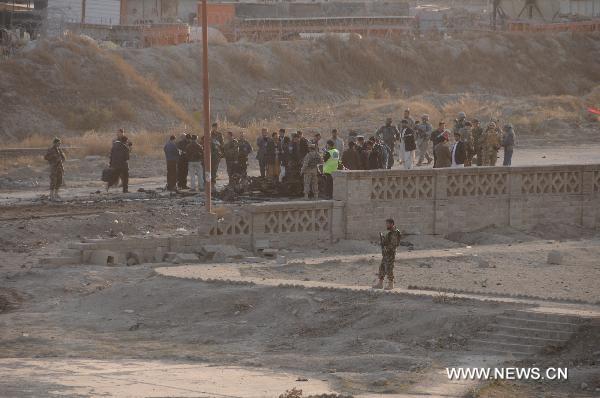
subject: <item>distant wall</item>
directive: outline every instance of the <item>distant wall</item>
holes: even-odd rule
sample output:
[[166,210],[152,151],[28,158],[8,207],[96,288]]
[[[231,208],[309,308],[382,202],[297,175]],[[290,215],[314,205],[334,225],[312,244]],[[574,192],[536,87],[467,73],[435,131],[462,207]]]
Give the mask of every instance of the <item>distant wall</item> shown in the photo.
[[567,166],[516,167],[494,167],[450,169],[353,171],[336,173],[334,177],[334,200],[345,202],[343,221],[345,228],[343,236],[350,239],[374,238],[382,228],[383,220],[392,216],[403,231],[427,234],[444,234],[456,231],[472,231],[492,224],[527,229],[539,223],[550,222],[577,224],[595,228],[600,224],[600,165]]

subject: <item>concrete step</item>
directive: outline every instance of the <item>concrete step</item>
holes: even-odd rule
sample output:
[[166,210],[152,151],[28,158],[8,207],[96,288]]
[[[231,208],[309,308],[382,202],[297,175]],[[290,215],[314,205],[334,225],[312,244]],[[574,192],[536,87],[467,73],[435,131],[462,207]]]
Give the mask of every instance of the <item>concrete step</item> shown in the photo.
[[60,254],[65,257],[79,257],[82,255],[82,251],[78,249],[65,249],[61,250]]
[[564,340],[568,340],[571,336],[573,332],[530,328],[524,328],[511,326],[501,325],[494,324],[491,331],[503,334],[524,336],[528,336],[538,338],[549,339]]
[[46,257],[40,259],[39,262],[40,265],[56,267],[66,265],[77,265],[81,264],[81,257]]
[[575,315],[570,314],[550,313],[538,312],[534,311],[514,310],[508,310],[504,312],[505,316],[523,319],[564,323],[571,323],[578,324],[582,322],[582,317]]
[[497,316],[494,322],[498,325],[512,326],[516,327],[527,328],[573,332],[577,330],[580,324],[565,322],[556,322],[537,320],[528,319],[513,317],[501,316]]
[[503,343],[519,344],[530,345],[543,346],[543,347],[552,345],[557,346],[561,346],[566,343],[567,339],[550,339],[535,337],[524,335],[519,335],[505,334],[496,332],[496,333],[479,332],[476,338],[481,340],[492,341]]
[[531,354],[539,352],[545,347],[543,346],[523,344],[519,344],[503,343],[494,341],[486,340],[472,339],[471,343],[473,347],[481,349],[485,351],[490,350],[494,350],[500,352],[512,353],[527,354]]

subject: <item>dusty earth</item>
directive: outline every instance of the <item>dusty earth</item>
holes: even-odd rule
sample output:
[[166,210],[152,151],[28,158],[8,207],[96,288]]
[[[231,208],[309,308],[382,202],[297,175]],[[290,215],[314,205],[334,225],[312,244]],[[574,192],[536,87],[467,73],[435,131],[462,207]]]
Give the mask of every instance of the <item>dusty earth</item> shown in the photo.
[[[567,225],[540,225],[529,232],[491,226],[472,233],[453,233],[446,236],[406,236],[397,261],[398,285],[403,289],[428,289],[438,292],[433,296],[377,294],[262,285],[246,286],[169,277],[155,271],[170,264],[145,264],[131,267],[43,266],[39,259],[57,254],[71,242],[89,238],[151,234],[168,235],[193,232],[203,221],[203,196],[170,195],[161,191],[164,182],[162,161],[141,157],[132,161],[132,190],[145,189],[125,196],[115,191],[105,194],[96,178],[104,159],[77,160],[67,163],[68,185],[63,203],[49,203],[42,198],[44,165],[8,170],[2,180],[12,182],[2,190],[0,246],[0,391],[10,397],[64,396],[276,397],[297,387],[304,395],[332,393],[356,396],[464,396],[497,397],[571,396],[592,397],[600,395],[598,339],[600,328],[594,325],[580,331],[564,349],[533,358],[531,363],[569,366],[570,379],[567,383],[501,382],[449,382],[444,372],[447,366],[494,366],[517,363],[515,359],[490,355],[471,348],[469,341],[506,309],[532,306],[528,304],[451,299],[454,292],[478,293],[482,298],[520,297],[547,301],[548,305],[579,305],[597,309],[600,249],[598,232]],[[281,253],[286,259],[285,265],[269,260],[226,265],[243,276],[277,280],[370,286],[380,258],[375,242],[341,241],[332,246],[291,247]],[[567,163],[578,154],[587,154],[589,163],[600,161],[597,147],[525,147],[516,153],[516,164]],[[546,265],[548,251],[557,249],[564,254],[564,265]],[[483,259],[490,267],[479,267]]]

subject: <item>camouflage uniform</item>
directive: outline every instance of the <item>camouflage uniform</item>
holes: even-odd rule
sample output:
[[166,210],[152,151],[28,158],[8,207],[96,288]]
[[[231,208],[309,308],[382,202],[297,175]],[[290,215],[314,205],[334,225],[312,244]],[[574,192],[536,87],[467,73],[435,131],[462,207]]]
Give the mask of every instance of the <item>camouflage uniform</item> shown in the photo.
[[495,166],[496,164],[498,151],[501,145],[501,137],[497,130],[495,125],[490,124],[482,136],[482,156],[483,154],[482,165],[485,166]]
[[381,281],[387,275],[389,281],[394,281],[394,276],[393,272],[396,252],[396,250],[400,243],[401,233],[397,228],[383,234],[382,239],[382,260],[379,269],[378,276]]
[[478,167],[483,165],[482,159],[483,157],[482,150],[482,141],[483,131],[482,127],[474,127],[471,132],[474,152],[477,157],[476,163]]
[[319,191],[318,184],[318,165],[324,163],[319,153],[315,150],[311,150],[304,158],[300,172],[303,176],[304,182],[304,195],[306,199],[312,190],[312,192],[315,200],[318,198]]
[[419,156],[417,165],[421,165],[426,158],[428,163],[431,163],[432,159],[433,159],[429,152],[429,148],[430,136],[433,130],[432,125],[428,122],[420,122],[416,127],[417,141],[417,145],[419,152]]
[[229,180],[229,184],[234,184],[238,180],[240,176],[239,163],[240,154],[239,143],[237,139],[234,138],[224,144],[223,148],[223,152],[226,162],[227,172]]
[[66,158],[63,151],[58,146],[54,145],[48,149],[44,159],[48,161],[50,166],[50,184],[51,196],[55,195],[60,187],[63,185],[63,179],[64,171],[63,162]]
[[474,156],[474,151],[473,134],[472,127],[468,126],[464,126],[458,131],[461,135],[461,140],[465,145],[466,156],[464,166],[467,167],[472,165],[472,159]]

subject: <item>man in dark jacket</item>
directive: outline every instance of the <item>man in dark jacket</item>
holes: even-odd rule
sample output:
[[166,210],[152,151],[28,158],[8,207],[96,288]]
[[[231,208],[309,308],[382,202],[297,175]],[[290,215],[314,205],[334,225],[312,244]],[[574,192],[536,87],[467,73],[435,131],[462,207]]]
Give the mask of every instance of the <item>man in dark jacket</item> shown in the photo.
[[356,145],[354,141],[350,141],[348,145],[348,149],[346,149],[342,155],[342,163],[345,168],[349,170],[360,170],[361,166],[361,162],[360,155],[356,149]]
[[503,127],[504,133],[502,139],[501,144],[504,149],[504,153],[503,166],[511,166],[513,153],[516,139],[514,131],[512,124],[508,124]]
[[177,174],[177,167],[180,154],[175,142],[176,138],[176,135],[171,135],[169,141],[165,144],[164,149],[166,159],[167,167],[167,191],[175,191],[176,189],[178,172]]
[[434,168],[440,168],[451,167],[451,154],[450,149],[448,144],[449,132],[445,130],[440,137],[441,141],[434,148]]
[[383,141],[390,149],[390,154],[386,160],[385,168],[391,169],[394,163],[394,152],[395,142],[398,138],[399,132],[396,126],[392,125],[392,118],[387,118],[385,125],[379,128],[376,133],[377,138]]
[[186,148],[191,141],[191,134],[184,134],[181,139],[177,144],[177,148],[179,149],[180,153],[177,169],[178,175],[178,185],[179,189],[188,189],[187,183],[188,171],[188,160],[185,151]]
[[467,157],[467,145],[461,138],[461,133],[458,131],[454,131],[454,139],[455,141],[450,150],[451,154],[451,167],[456,168],[460,168],[465,166],[465,161]]
[[223,152],[226,163],[226,168],[228,176],[228,182],[231,186],[238,179],[239,173],[239,143],[237,139],[233,135],[233,131],[228,131],[226,134],[226,142],[223,148]]
[[247,177],[247,172],[249,155],[254,151],[251,145],[245,137],[244,132],[240,132],[238,140],[239,146],[239,171],[242,177]]
[[[130,145],[128,145],[128,138],[125,136],[122,137],[114,141],[111,149],[110,158],[110,167],[113,171],[113,177],[116,181],[120,178],[122,182],[122,187],[123,193],[128,193],[128,183],[129,175],[128,162],[130,155]],[[109,182],[108,187],[115,184]]]
[[[198,141],[197,135],[192,135],[190,142],[185,149],[186,156],[188,161],[188,169],[191,174],[191,191],[202,191],[204,188],[204,178],[203,155],[203,146]],[[196,186],[196,177],[198,182]]]

